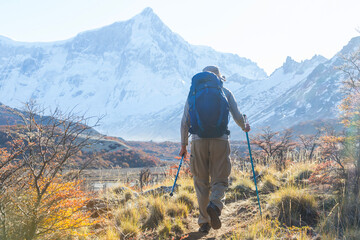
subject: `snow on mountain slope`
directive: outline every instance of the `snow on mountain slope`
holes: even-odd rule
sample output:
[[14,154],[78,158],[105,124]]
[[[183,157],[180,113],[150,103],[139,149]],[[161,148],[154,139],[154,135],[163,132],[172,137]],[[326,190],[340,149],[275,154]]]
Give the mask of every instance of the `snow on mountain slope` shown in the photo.
[[264,71],[251,61],[234,54],[217,52],[211,48],[202,46],[194,46],[188,43],[177,34],[173,33],[153,12],[149,7],[141,13],[129,20],[82,33],[68,40],[49,43],[30,43],[16,42],[4,37],[0,37],[0,101],[12,107],[21,107],[23,103],[34,98],[38,103],[50,108],[58,106],[65,110],[75,108],[79,112],[85,112],[90,116],[98,116],[105,115],[98,130],[106,134],[119,136],[129,139],[159,140],[168,139],[176,139],[178,135],[178,122],[190,84],[191,77],[207,65],[218,65],[224,75],[230,76],[238,72],[242,77],[254,80],[264,79],[267,77]]
[[315,56],[310,60],[299,63],[295,62],[289,56],[283,66],[274,71],[274,72],[268,79],[255,81],[236,81],[235,78],[239,76],[233,76],[229,79],[228,84],[224,84],[230,89],[234,89],[233,91],[234,95],[238,97],[238,102],[244,104],[244,110],[250,114],[254,114],[269,105],[271,105],[272,100],[280,95],[308,76],[313,70],[313,69],[326,60],[326,58],[319,56]]
[[[240,111],[246,113],[249,117],[249,119],[253,125],[258,126],[269,125],[269,122],[263,123],[262,120],[263,109],[272,109],[277,98],[294,87],[300,82],[304,80],[317,66],[327,60],[325,57],[315,55],[312,59],[303,61],[304,62],[299,63],[288,57],[282,67],[275,70],[268,79],[253,81],[246,79],[239,79],[239,75],[231,76],[225,86],[232,90],[233,94],[236,96]],[[236,126],[232,122],[233,130],[232,135],[237,137],[242,134],[239,128],[234,127]]]
[[297,124],[303,121],[309,121],[323,119],[333,119],[339,116],[339,110],[338,106],[342,98],[341,86],[344,76],[343,72],[339,69],[344,63],[343,57],[351,53],[360,49],[360,37],[354,37],[341,51],[328,61],[322,61],[303,79],[277,97],[271,104],[263,108],[261,112],[258,112],[253,115],[254,124],[260,126],[268,125],[274,128],[279,129]]
[[[82,33],[68,40],[48,43],[29,43],[17,42],[0,35],[0,102],[12,107],[20,108],[24,102],[33,99],[46,107],[53,108],[57,106],[64,110],[69,110],[75,107],[75,111],[85,113],[89,116],[105,116],[98,130],[105,134],[119,136],[129,140],[179,140],[179,127],[184,104],[189,90],[191,77],[208,65],[219,65],[222,74],[228,78],[224,85],[235,94],[240,111],[247,114],[254,130],[262,126],[268,125],[278,129],[289,127],[302,121],[326,118],[333,118],[338,114],[337,105],[342,97],[339,88],[343,74],[334,67],[343,65],[340,54],[349,54],[360,47],[360,37],[354,38],[338,54],[329,60],[321,56],[317,56],[299,63],[288,57],[283,66],[274,71],[269,77],[254,62],[230,53],[220,53],[209,47],[191,45],[167,27],[151,9],[147,8],[143,12],[128,20]],[[243,134],[231,119],[230,127],[232,138],[243,138]]]

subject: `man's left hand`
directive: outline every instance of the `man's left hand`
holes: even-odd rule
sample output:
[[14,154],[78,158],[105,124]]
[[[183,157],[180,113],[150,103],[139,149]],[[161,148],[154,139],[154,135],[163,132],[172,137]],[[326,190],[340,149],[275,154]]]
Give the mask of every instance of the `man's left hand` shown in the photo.
[[179,155],[182,157],[182,156],[186,157],[187,153],[186,145],[182,145]]

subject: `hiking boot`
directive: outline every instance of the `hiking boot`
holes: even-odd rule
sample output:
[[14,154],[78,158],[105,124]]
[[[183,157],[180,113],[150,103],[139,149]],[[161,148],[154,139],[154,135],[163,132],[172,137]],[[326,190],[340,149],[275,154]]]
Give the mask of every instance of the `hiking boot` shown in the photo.
[[211,228],[210,224],[208,223],[205,223],[201,224],[201,225],[199,229],[199,232],[203,233],[208,234]]
[[207,207],[207,212],[210,217],[211,221],[210,221],[212,229],[217,229],[221,228],[221,222],[219,217],[221,214],[221,212],[219,208],[214,204],[210,201],[209,205]]

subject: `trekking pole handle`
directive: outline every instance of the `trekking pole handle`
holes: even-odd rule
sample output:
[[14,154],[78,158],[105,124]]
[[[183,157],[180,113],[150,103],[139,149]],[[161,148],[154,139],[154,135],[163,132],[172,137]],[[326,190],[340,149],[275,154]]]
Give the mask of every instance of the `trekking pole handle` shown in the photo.
[[245,124],[248,124],[249,123],[246,115],[244,113],[243,115]]

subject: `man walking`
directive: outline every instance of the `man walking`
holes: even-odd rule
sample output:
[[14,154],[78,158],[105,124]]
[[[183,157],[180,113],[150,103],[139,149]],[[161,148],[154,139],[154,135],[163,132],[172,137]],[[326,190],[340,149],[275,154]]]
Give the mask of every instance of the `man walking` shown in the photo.
[[200,226],[199,231],[207,234],[211,228],[216,229],[221,228],[220,216],[223,205],[221,200],[228,185],[228,178],[231,172],[229,135],[230,133],[227,127],[228,121],[228,113],[230,112],[235,122],[246,132],[250,131],[250,125],[246,124],[242,114],[238,110],[236,101],[232,93],[227,89],[222,86],[224,79],[221,75],[218,67],[214,66],[208,66],[203,69],[203,72],[198,74],[193,77],[190,92],[185,105],[181,125],[181,147],[180,156],[187,154],[188,137],[189,131],[192,135],[190,163],[190,167],[193,177],[200,213],[198,220]]

